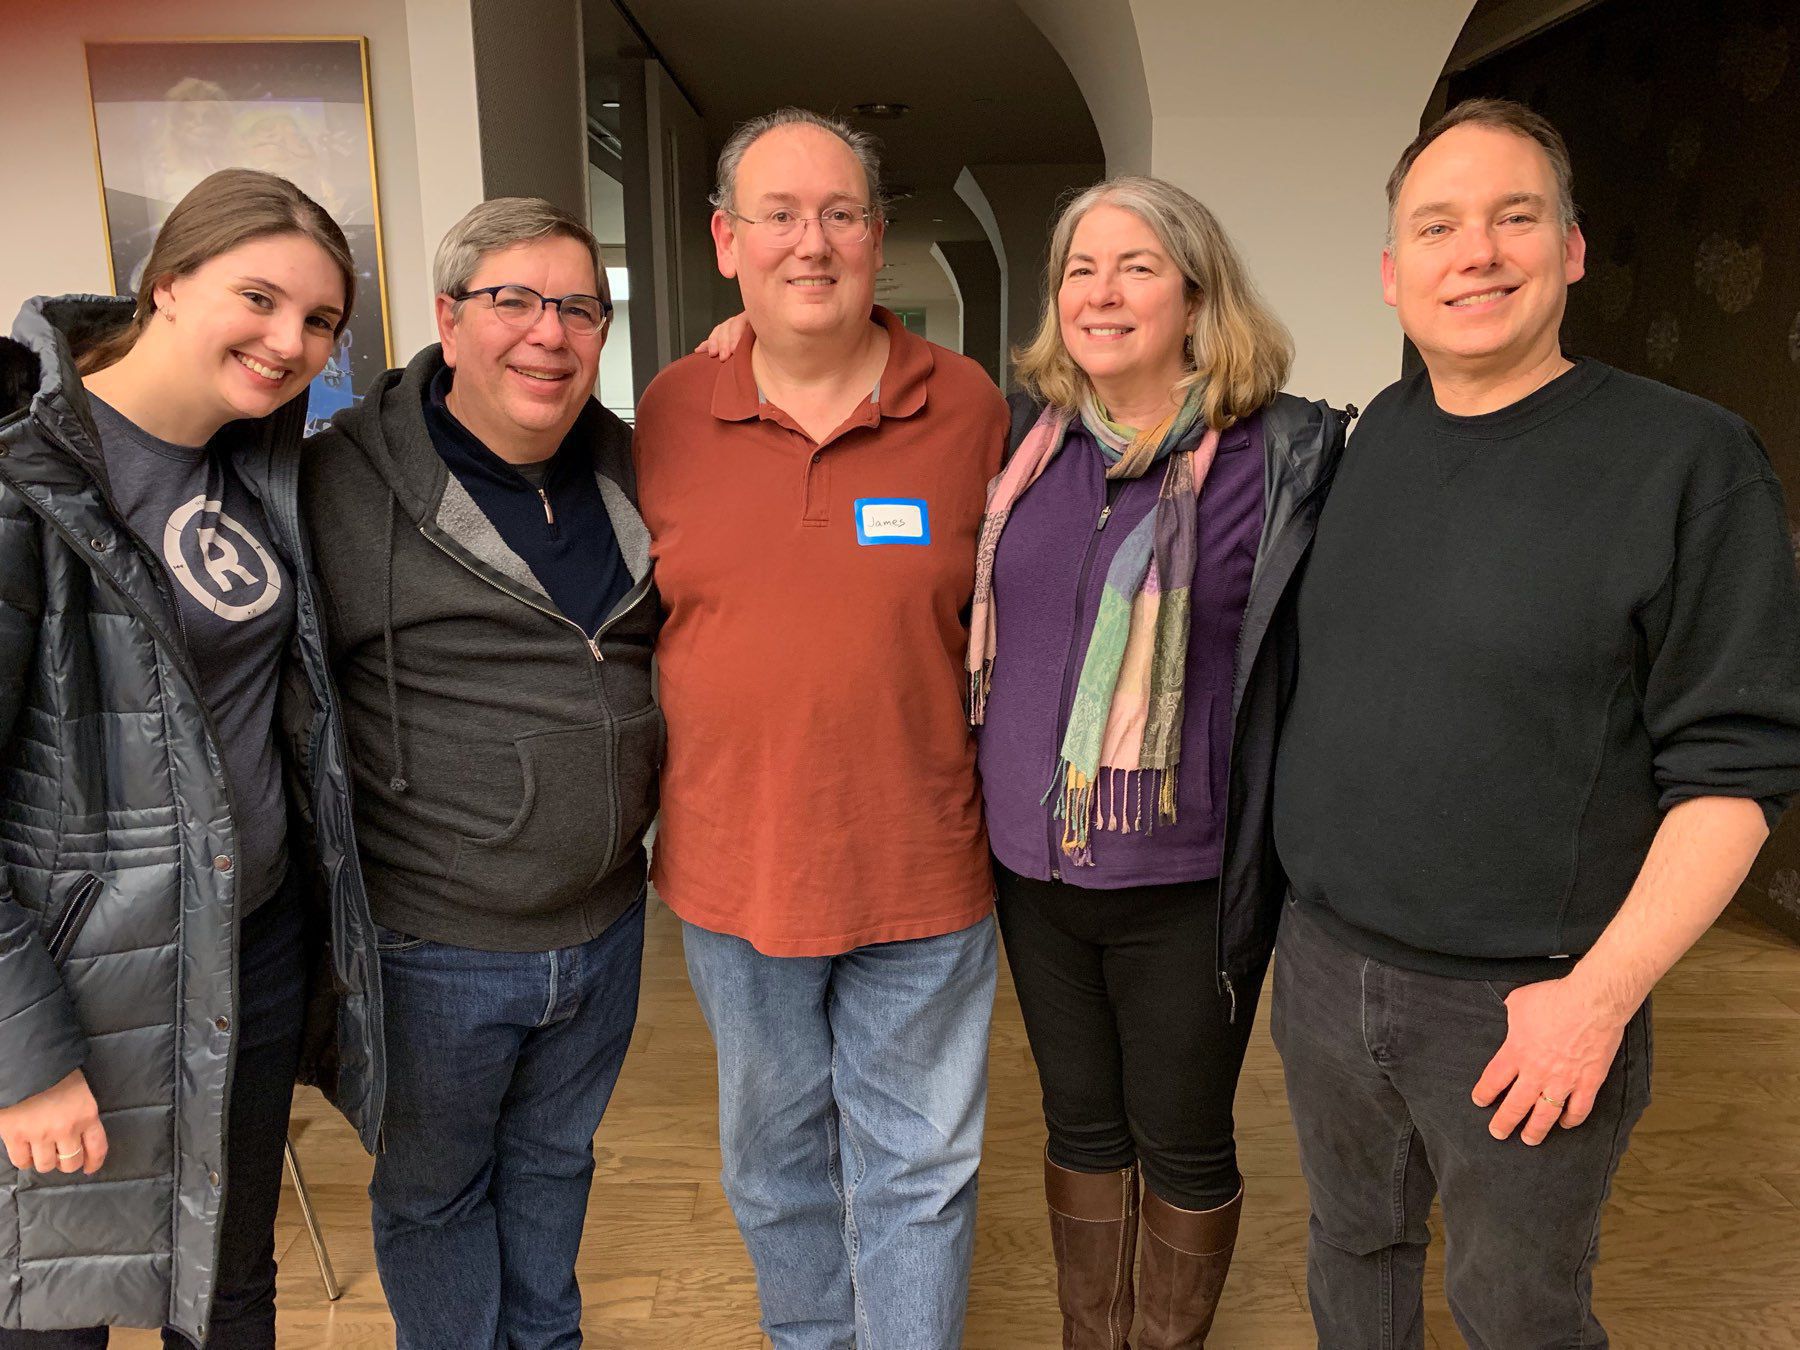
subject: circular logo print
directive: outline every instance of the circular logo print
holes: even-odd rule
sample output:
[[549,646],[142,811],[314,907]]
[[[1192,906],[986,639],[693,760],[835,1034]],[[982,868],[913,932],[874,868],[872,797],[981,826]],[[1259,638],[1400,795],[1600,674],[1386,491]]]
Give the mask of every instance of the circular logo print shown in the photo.
[[221,501],[197,495],[173,511],[166,525],[163,543],[164,557],[182,587],[213,614],[233,622],[247,621],[269,610],[280,596],[280,574],[269,553],[239,522],[223,512]]

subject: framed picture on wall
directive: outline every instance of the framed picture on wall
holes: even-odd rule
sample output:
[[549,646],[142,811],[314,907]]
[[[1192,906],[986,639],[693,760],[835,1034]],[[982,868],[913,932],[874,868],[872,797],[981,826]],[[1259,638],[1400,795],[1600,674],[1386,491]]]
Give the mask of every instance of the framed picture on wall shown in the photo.
[[90,40],[86,45],[90,100],[112,288],[117,294],[135,295],[155,235],[179,198],[210,173],[229,166],[261,169],[288,178],[331,213],[349,240],[358,275],[355,312],[331,360],[309,391],[309,431],[361,396],[391,361],[369,94],[367,43],[361,36]]

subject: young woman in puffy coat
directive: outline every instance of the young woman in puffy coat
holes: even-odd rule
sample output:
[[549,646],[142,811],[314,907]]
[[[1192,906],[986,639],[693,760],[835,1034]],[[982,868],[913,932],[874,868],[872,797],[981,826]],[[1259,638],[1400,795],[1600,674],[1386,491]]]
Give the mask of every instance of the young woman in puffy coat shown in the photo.
[[309,893],[323,898],[337,1010],[334,1094],[370,1144],[380,1115],[381,1045],[372,934],[356,868],[341,738],[296,498],[306,388],[336,346],[352,307],[356,274],[343,232],[317,204],[280,177],[229,169],[206,178],[175,207],[155,242],[136,301],[84,296],[32,300],[0,348],[0,1145],[0,1350],[72,1350],[106,1344],[105,1324],[164,1327],[165,1345],[237,1348],[274,1346],[274,1221],[308,985]]

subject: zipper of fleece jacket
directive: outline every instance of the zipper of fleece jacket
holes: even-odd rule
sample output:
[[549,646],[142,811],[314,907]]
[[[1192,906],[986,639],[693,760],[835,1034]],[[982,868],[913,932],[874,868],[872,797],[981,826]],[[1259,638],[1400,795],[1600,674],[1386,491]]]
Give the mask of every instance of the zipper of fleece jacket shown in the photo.
[[[581,626],[558,611],[541,604],[508,587],[496,587],[521,603],[566,625],[578,633],[596,662],[605,661],[598,641],[606,631],[634,606],[648,590],[651,573],[647,573],[636,582],[608,619],[590,636]],[[418,528],[422,536],[450,558],[479,579],[491,585],[496,584],[453,547],[438,537],[430,527],[421,524]]]

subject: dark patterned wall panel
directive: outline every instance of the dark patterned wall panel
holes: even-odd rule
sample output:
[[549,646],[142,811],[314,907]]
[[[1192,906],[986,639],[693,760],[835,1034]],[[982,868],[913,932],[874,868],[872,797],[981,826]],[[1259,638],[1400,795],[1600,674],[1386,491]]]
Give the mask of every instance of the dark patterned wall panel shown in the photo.
[[[1791,0],[1752,0],[1726,5],[1700,0],[1611,0],[1452,80],[1451,101],[1482,94],[1518,98],[1551,119],[1569,141],[1588,256],[1587,276],[1571,293],[1564,342],[1570,349],[1715,400],[1745,416],[1761,433],[1786,489],[1791,520],[1800,520],[1800,5]],[[1800,938],[1800,812],[1794,810],[1765,852],[1742,898]]]

